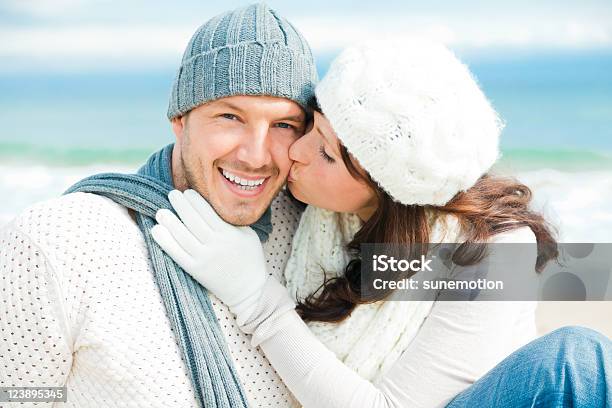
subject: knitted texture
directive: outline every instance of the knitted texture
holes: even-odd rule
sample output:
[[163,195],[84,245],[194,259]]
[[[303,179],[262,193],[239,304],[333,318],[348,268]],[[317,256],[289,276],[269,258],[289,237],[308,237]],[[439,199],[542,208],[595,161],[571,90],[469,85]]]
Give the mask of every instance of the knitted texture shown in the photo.
[[467,68],[443,45],[415,38],[382,42],[368,42],[347,48],[332,63],[328,72],[315,89],[319,104],[343,144],[380,186],[396,200],[404,204],[444,205],[457,193],[471,187],[477,180],[499,158],[498,141],[503,124]]
[[[155,213],[161,208],[172,209],[166,194],[174,188],[170,168],[170,162],[173,143],[152,156],[136,175],[108,173],[92,176],[79,182],[66,191],[66,193],[83,192],[96,193],[109,198],[126,207],[136,211],[137,222],[145,238],[151,258],[156,280],[170,318],[171,323],[190,373],[196,395],[203,407],[247,407],[246,397],[232,362],[223,336],[206,290],[178,266],[155,242],[151,237],[150,230],[155,224]],[[271,231],[270,208],[253,226],[261,240],[265,240]]]
[[[363,378],[375,382],[395,363],[417,334],[425,318],[429,315],[434,303],[433,299],[414,298],[410,301],[383,301],[358,305],[346,319],[339,323],[309,322],[308,326],[318,339],[344,363]],[[295,235],[291,254],[285,270],[286,286],[292,298],[301,300],[313,293],[327,280],[342,275],[351,257],[345,248],[363,224],[355,214],[334,212],[309,205],[304,212]],[[461,236],[457,219],[451,216],[434,218],[429,212],[431,235],[430,242],[461,242]],[[432,272],[418,272],[415,276],[417,280],[421,275]]]
[[259,3],[224,13],[213,18],[200,27],[192,37],[183,55],[182,62],[175,79],[171,95],[167,114],[169,119],[182,115],[201,104],[219,98],[237,95],[265,95],[286,98],[294,101],[305,108],[309,99],[314,95],[314,87],[317,80],[317,71],[309,45],[298,31],[289,22],[263,3]]
[[[144,236],[126,208],[99,194],[73,193],[39,202],[25,209],[10,223],[0,228],[0,289],[4,303],[0,302],[0,354],[3,364],[0,370],[0,386],[67,386],[67,402],[60,405],[66,408],[116,408],[122,406],[157,408],[198,408],[202,404],[197,401],[190,375],[157,282]],[[251,408],[287,408],[299,406],[259,347],[251,347],[249,336],[241,331],[228,307],[209,292],[211,302]],[[282,190],[272,203],[273,230],[264,246],[269,274],[281,279],[302,209]],[[28,404],[22,406],[51,406],[51,404]]]

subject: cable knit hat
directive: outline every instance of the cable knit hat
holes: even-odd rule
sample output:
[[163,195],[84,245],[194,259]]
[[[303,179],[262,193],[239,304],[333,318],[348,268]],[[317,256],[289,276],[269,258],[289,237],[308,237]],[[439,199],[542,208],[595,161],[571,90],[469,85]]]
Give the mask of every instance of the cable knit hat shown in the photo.
[[184,53],[181,65],[176,76],[171,95],[167,114],[169,119],[182,115],[197,106],[211,100],[234,95],[267,95],[291,99],[305,108],[309,99],[313,96],[314,88],[317,78],[316,68],[310,47],[300,33],[286,20],[265,4],[258,3],[221,14],[213,18],[200,27],[192,37]]
[[347,48],[332,63],[328,72],[315,89],[320,106],[341,141],[373,179],[396,200],[404,204],[432,205],[443,206],[457,193],[472,187],[479,177],[489,169],[499,156],[498,141],[503,125],[466,66],[459,61],[452,52],[442,45],[417,38],[381,42],[369,42]]

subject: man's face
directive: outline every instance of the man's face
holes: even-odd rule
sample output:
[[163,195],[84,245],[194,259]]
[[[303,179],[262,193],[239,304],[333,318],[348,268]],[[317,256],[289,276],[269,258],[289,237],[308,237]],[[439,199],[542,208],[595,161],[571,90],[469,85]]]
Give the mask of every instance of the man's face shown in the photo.
[[174,119],[172,123],[177,139],[173,155],[180,154],[179,164],[188,187],[197,190],[224,220],[235,225],[250,225],[260,218],[285,182],[291,163],[288,154],[289,146],[303,134],[305,125],[305,113],[297,103],[283,98],[263,96],[232,96],[212,101],[193,109],[185,116]]

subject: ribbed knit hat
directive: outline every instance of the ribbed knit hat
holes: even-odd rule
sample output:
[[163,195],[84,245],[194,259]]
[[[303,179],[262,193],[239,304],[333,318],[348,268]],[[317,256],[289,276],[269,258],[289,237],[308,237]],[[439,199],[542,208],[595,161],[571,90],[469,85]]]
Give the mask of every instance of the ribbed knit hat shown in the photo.
[[265,4],[259,3],[224,13],[213,18],[199,28],[192,37],[183,55],[182,62],[175,79],[169,103],[168,114],[169,119],[182,115],[205,102],[224,97],[238,95],[266,95],[286,98],[296,102],[305,108],[308,100],[312,97],[317,78],[316,66],[309,45],[298,31],[286,20]]
[[467,68],[444,45],[417,38],[409,39],[369,42],[347,48],[333,61],[328,72],[314,90],[322,110],[341,141],[373,179],[397,201],[409,205],[444,205],[457,193],[473,186],[479,177],[489,169],[499,156],[498,141],[503,124]]

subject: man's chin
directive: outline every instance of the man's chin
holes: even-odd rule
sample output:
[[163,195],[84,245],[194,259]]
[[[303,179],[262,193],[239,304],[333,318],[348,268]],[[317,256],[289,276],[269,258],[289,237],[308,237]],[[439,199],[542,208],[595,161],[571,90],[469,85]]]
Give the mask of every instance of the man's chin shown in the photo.
[[236,199],[234,197],[211,193],[210,191],[206,191],[206,195],[196,188],[192,187],[190,187],[199,192],[212,207],[219,217],[228,223],[237,226],[244,226],[253,224],[262,216],[270,204],[272,200],[258,200],[258,202],[247,202]]
[[267,208],[252,210],[247,209],[238,207],[233,211],[229,210],[225,210],[219,214],[222,219],[226,222],[233,225],[238,226],[246,226],[254,224],[258,220],[262,217]]
[[234,201],[230,203],[222,203],[222,211],[218,211],[219,215],[228,223],[238,226],[252,225],[262,217],[282,188],[284,186],[280,185],[274,190],[272,194],[269,191],[266,195],[266,198],[259,198],[256,202]]
[[256,202],[251,201],[251,202],[233,199],[233,197],[222,197],[224,198],[215,202],[213,206],[220,217],[227,223],[237,226],[245,226],[254,224],[258,220],[260,219],[271,203],[273,198],[256,200]]
[[[234,195],[221,191],[216,196],[211,203],[216,211],[223,220],[230,224],[238,226],[244,226],[251,225],[260,219],[283,187],[283,184],[276,186],[267,186],[269,190],[261,193],[261,196],[255,200],[243,199]],[[272,189],[269,187],[275,187]]]

